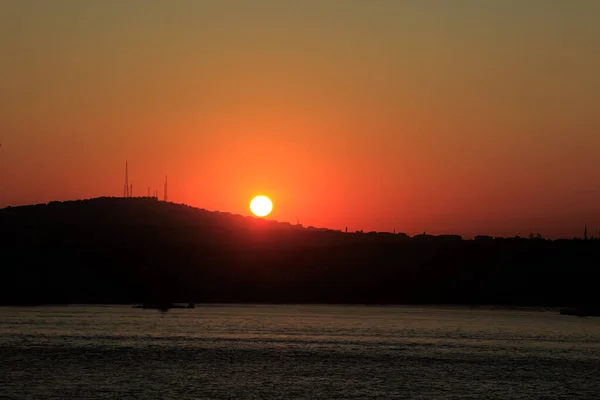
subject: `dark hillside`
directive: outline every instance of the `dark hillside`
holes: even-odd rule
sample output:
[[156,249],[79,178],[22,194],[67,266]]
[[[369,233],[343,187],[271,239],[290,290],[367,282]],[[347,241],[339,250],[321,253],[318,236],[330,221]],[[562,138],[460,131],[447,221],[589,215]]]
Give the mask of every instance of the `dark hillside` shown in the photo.
[[209,211],[148,199],[101,198],[89,200],[0,209],[0,304],[79,303],[135,303],[157,298],[175,302],[278,302],[507,304],[520,305],[573,305],[598,303],[596,270],[600,267],[600,240],[490,239],[464,240],[454,236],[418,236],[411,238],[402,234],[351,233],[303,228],[284,223]]

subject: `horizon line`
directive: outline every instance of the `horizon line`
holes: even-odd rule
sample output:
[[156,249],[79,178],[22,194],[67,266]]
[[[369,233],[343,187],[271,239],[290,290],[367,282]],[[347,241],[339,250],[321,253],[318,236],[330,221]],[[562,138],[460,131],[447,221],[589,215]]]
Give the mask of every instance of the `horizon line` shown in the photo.
[[106,199],[115,200],[119,199],[124,201],[149,200],[176,205],[194,208],[201,211],[225,214],[274,223],[285,224],[310,230],[337,232],[344,234],[383,234],[395,236],[405,236],[411,239],[422,237],[454,237],[463,240],[474,240],[478,238],[490,240],[514,239],[555,241],[560,240],[596,240],[600,239],[600,229],[598,229],[599,236],[586,237],[588,225],[584,225],[584,237],[576,237],[578,236],[550,238],[545,237],[538,232],[534,233],[530,233],[527,237],[519,235],[509,236],[497,236],[484,234],[480,233],[471,235],[464,235],[453,233],[449,233],[429,234],[426,230],[421,233],[411,235],[406,232],[399,231],[395,228],[391,231],[376,231],[378,230],[364,231],[363,229],[355,230],[348,230],[325,227],[317,227],[312,225],[306,226],[298,223],[294,224],[290,221],[283,221],[250,215],[237,214],[229,211],[211,210],[197,206],[160,199],[152,196],[136,196],[132,197],[110,196],[101,196],[88,198],[64,200],[55,200],[33,204],[10,205],[0,208],[0,211],[13,208],[30,207],[49,205],[53,203],[63,203],[100,200]]

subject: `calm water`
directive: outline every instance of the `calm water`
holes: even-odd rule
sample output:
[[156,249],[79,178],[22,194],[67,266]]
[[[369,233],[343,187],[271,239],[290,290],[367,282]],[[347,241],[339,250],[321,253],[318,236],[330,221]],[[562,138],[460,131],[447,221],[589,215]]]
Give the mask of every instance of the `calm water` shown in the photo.
[[474,398],[523,398],[600,398],[600,318],[582,318],[562,316],[554,312],[473,310],[453,308],[309,306],[201,306],[193,310],[172,310],[167,313],[116,306],[99,307],[74,306],[68,307],[0,308],[0,398],[19,399],[164,399],[363,398]]

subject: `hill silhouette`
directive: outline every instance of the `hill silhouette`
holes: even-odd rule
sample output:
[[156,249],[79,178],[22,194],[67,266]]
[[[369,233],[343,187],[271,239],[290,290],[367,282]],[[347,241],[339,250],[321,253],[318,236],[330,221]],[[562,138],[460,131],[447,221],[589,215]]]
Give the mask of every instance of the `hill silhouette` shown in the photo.
[[459,236],[440,236],[381,233],[354,233],[302,227],[285,223],[204,210],[147,198],[100,198],[0,209],[0,304],[84,303],[134,303],[161,299],[174,302],[253,302],[402,304],[431,303],[562,306],[599,304],[596,271],[600,265],[600,240],[557,240],[479,237],[465,241]]

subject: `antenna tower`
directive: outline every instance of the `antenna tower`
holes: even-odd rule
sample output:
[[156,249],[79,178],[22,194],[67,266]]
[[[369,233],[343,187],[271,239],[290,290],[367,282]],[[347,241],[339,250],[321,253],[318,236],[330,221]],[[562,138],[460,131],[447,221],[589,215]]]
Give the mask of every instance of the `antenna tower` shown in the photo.
[[165,178],[164,191],[164,201],[167,202],[168,200],[168,177],[166,174]]
[[124,188],[124,196],[122,197],[130,197],[129,187],[128,178],[128,161],[126,161],[125,181]]

